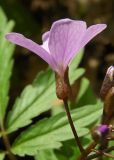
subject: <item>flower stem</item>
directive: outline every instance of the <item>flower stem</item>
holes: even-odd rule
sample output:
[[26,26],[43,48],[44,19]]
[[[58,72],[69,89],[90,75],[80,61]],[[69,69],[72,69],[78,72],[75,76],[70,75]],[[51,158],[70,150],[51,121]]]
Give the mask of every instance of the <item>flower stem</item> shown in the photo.
[[93,150],[96,146],[97,144],[94,140],[85,150],[85,155],[81,155],[78,159],[79,160],[88,160],[87,156],[92,152],[92,148]]
[[81,144],[81,143],[76,130],[74,125],[73,122],[69,109],[68,105],[67,100],[63,100],[64,104],[64,105],[68,119],[69,123],[73,133],[76,143],[78,146],[82,155],[85,155],[85,151],[82,145]]
[[9,160],[16,160],[16,158],[12,153],[10,147],[11,149],[11,146],[7,135],[3,124],[1,121],[0,125],[3,139],[5,147],[6,147],[7,152]]
[[112,146],[108,148],[104,151],[97,151],[96,149],[96,153],[93,154],[87,157],[87,160],[91,160],[101,156],[109,157],[114,159],[114,155],[109,154],[109,152],[113,151],[114,150],[114,146]]

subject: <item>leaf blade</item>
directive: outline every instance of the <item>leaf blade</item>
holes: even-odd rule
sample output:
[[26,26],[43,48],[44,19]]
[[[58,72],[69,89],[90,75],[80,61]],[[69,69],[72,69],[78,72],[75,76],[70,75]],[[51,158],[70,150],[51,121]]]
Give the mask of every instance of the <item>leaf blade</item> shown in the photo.
[[48,149],[43,151],[38,151],[38,154],[35,156],[35,160],[58,160],[58,159],[55,154],[53,150],[51,148],[50,150]]
[[9,97],[8,96],[9,86],[9,82],[11,74],[13,63],[12,57],[14,50],[14,45],[9,43],[6,39],[5,41],[5,35],[8,31],[9,32],[13,29],[14,25],[14,21],[11,21],[7,22],[7,18],[5,14],[1,8],[0,9],[0,17],[2,21],[1,20],[0,27],[0,121],[3,121],[7,107]]
[[[7,118],[7,132],[10,133],[14,131],[31,123],[33,118],[41,114],[41,113],[46,111],[52,107],[54,101],[57,99],[55,93],[55,86],[53,74],[51,70],[49,69],[45,72],[41,72],[38,76],[33,82],[33,84],[29,85],[26,87],[25,88],[21,95],[15,102],[13,108],[9,114]],[[44,83],[44,79],[48,82],[49,83]]]
[[[28,154],[29,155],[33,155],[39,150],[51,148],[57,148],[61,146],[61,142],[73,138],[73,134],[72,133],[65,113],[59,113],[59,114],[48,119],[42,120],[34,125],[31,126],[18,137],[17,138],[13,144],[12,149],[12,150],[15,154],[22,155]],[[71,111],[72,117],[74,121],[75,126],[77,129],[79,137],[80,137],[87,134],[88,132],[87,126],[96,121],[101,114],[101,102],[99,102],[95,105],[91,105],[87,106]],[[31,148],[31,153],[30,151]],[[64,133],[65,131],[65,135]]]
[[0,152],[0,160],[4,160],[5,156],[5,153],[4,152]]

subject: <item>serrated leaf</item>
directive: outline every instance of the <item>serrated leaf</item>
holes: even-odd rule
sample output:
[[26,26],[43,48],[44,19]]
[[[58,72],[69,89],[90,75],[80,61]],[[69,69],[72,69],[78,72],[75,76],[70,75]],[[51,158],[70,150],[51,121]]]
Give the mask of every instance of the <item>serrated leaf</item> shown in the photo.
[[83,78],[81,81],[80,89],[76,100],[76,103],[78,107],[84,105],[91,104],[95,104],[97,100],[95,94],[93,92],[92,88],[91,88],[89,80],[87,78]]
[[12,57],[14,50],[14,45],[9,43],[6,39],[5,41],[5,34],[11,31],[14,25],[14,22],[12,21],[7,22],[7,19],[2,9],[0,7],[0,19],[1,17],[0,22],[0,121],[3,121],[3,119],[5,115],[6,110],[8,101],[9,82],[10,76],[11,76],[12,66],[13,64]]
[[[61,160],[61,156],[63,160],[74,160],[78,159],[79,155],[80,155],[80,151],[78,147],[77,147],[75,142],[74,139],[72,139],[67,141],[66,141],[61,144],[63,144],[61,148],[59,150],[55,150],[55,152],[54,152],[57,157],[57,158]],[[88,136],[89,134],[85,135],[83,135],[85,136],[80,139],[81,141],[82,146],[85,148],[87,148],[87,147],[91,142],[89,138],[88,140]],[[45,153],[45,150],[44,151]]]
[[75,69],[72,74],[72,72],[69,73],[70,80],[70,84],[73,84],[74,82],[75,81],[81,77],[85,72],[85,69],[81,68],[77,69]]
[[70,65],[70,70],[72,71],[78,67],[83,57],[84,53],[84,48],[83,48],[78,52],[80,53],[77,53]]
[[70,65],[69,70],[69,74],[70,84],[73,84],[74,82],[75,81],[83,75],[85,71],[85,69],[81,68],[77,68],[81,61],[84,54],[84,49],[81,49],[77,55],[75,57]]
[[5,154],[4,152],[0,152],[0,160],[4,160]]
[[[76,158],[78,158],[80,154],[79,148],[75,146],[77,145],[76,144],[74,140],[75,139],[71,139],[71,140],[66,141],[62,143],[62,147],[59,149],[52,149],[42,150],[38,151],[37,155],[35,155],[35,160],[49,160],[47,159],[52,160],[76,160]],[[85,136],[82,139],[81,137],[81,141],[84,147],[86,148],[91,142],[90,137],[91,137],[90,135],[88,136],[89,135]]]
[[77,101],[84,95],[90,84],[89,80],[88,80],[85,78],[83,78],[81,84],[80,91],[77,98]]
[[2,30],[4,30],[4,28],[7,22],[7,18],[2,8],[0,6],[0,17],[1,25],[0,23],[1,29]]
[[[46,149],[48,150],[43,150],[37,152],[39,153],[35,156],[35,160],[59,160],[56,156],[53,150],[51,149]],[[61,160],[62,160],[62,159],[61,158]]]
[[48,71],[42,72],[40,73],[34,81],[32,85],[28,85],[24,90],[21,95],[20,98],[17,99],[13,107],[13,108],[9,114],[7,120],[7,132],[11,132],[16,130],[21,127],[23,127],[31,123],[32,118],[37,116],[46,111],[52,107],[54,101],[57,99],[55,94],[55,90],[54,75],[50,69],[46,70]]
[[[52,148],[56,148],[60,147],[61,143],[61,141],[63,141],[74,138],[71,130],[65,113],[61,113],[57,115],[47,119],[42,120],[35,124],[30,127],[25,131],[18,137],[17,138],[13,144],[12,149],[13,152],[21,156],[26,154],[30,155],[34,155],[39,150]],[[95,105],[91,105],[79,108],[71,111],[72,117],[74,121],[75,127],[77,128],[78,134],[80,137],[87,134],[88,133],[88,129],[86,127],[96,121],[100,117],[101,113],[101,108],[102,104],[103,103],[99,102]]]
[[58,150],[55,152],[57,157],[59,158],[57,159],[61,159],[58,157],[64,157],[64,160],[76,160],[76,157],[77,159],[80,154],[79,148],[77,147],[75,142],[72,138],[72,140],[66,141],[63,143],[63,145],[60,150]]

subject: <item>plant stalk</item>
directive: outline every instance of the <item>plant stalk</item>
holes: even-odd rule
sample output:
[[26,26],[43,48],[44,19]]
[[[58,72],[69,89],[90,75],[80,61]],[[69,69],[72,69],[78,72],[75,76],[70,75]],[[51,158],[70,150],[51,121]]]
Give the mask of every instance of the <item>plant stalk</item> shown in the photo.
[[11,150],[11,146],[7,135],[3,124],[1,121],[0,125],[3,139],[5,147],[6,148],[9,160],[16,160],[16,157],[12,154]]
[[112,146],[108,148],[105,150],[105,152],[96,151],[96,153],[91,155],[87,157],[87,160],[91,160],[101,156],[109,157],[114,159],[114,155],[109,154],[109,152],[110,152],[114,150],[114,146]]
[[69,123],[73,133],[76,143],[77,144],[82,155],[85,155],[85,151],[81,143],[76,130],[74,125],[73,122],[69,109],[68,105],[67,100],[63,100],[65,109],[68,119]]
[[92,148],[93,150],[96,146],[97,144],[94,140],[85,150],[85,155],[81,155],[78,159],[79,160],[88,160],[88,157],[87,156],[92,152]]

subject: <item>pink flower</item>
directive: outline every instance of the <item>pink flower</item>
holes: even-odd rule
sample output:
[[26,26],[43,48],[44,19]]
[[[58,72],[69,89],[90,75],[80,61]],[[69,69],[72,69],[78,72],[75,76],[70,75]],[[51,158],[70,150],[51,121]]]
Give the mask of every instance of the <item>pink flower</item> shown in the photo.
[[38,44],[18,33],[8,33],[5,38],[11,42],[26,48],[33,52],[39,56],[45,61],[49,64],[52,69],[59,74],[59,75],[64,76],[65,71],[69,64],[77,53],[78,53],[80,49],[84,47],[90,40],[106,28],[106,24],[99,24],[93,25],[88,28],[87,29],[86,22],[82,21],[73,20],[69,19],[61,19],[63,20],[59,20],[53,23],[51,28],[49,32],[47,32],[42,36],[43,44],[41,45]]

